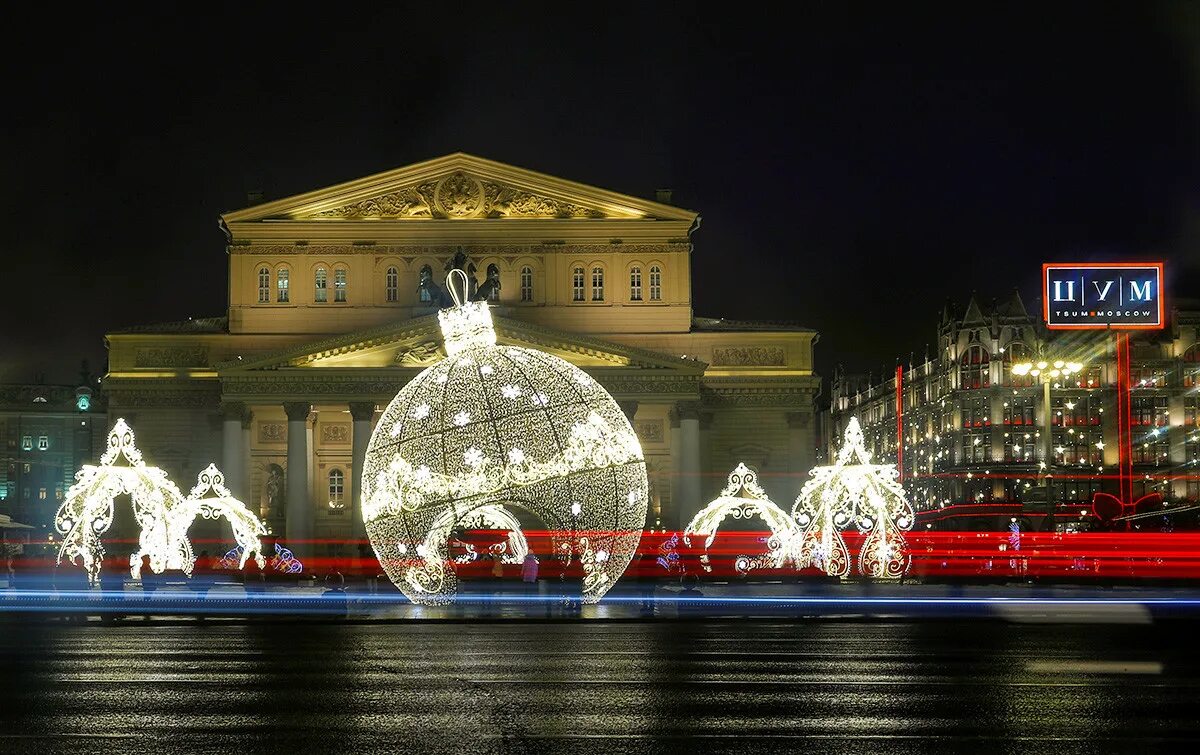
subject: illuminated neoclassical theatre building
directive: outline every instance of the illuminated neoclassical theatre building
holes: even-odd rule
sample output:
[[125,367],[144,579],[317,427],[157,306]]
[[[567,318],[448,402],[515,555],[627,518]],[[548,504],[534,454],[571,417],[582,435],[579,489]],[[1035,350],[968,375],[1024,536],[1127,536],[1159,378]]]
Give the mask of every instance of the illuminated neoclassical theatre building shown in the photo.
[[792,500],[815,460],[814,399],[821,383],[811,367],[815,331],[793,324],[741,322],[695,316],[692,306],[691,255],[729,253],[695,246],[698,213],[459,153],[222,215],[229,266],[228,310],[224,316],[137,327],[108,334],[109,371],[104,384],[110,412],[135,423],[144,452],[174,477],[188,480],[217,458],[229,488],[282,536],[331,542],[363,536],[357,486],[372,430],[388,403],[415,375],[446,356],[436,312],[448,303],[445,273],[456,266],[471,274],[473,290],[488,299],[499,344],[545,351],[585,371],[610,393],[631,420],[645,456],[649,485],[647,527],[676,528],[690,519],[725,484],[725,472],[741,461],[756,469],[762,486],[778,500]]

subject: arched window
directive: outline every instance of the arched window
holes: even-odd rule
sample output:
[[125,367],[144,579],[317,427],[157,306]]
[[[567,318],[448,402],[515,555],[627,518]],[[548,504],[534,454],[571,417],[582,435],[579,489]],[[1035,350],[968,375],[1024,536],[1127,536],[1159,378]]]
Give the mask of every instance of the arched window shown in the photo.
[[533,272],[530,266],[523,266],[520,272],[520,300],[523,302],[533,302]]
[[270,303],[271,273],[269,268],[264,266],[259,269],[258,274],[258,303]]
[[344,474],[342,470],[335,468],[328,473],[328,487],[329,499],[328,504],[330,509],[340,509],[344,507]]
[[989,387],[990,383],[989,369],[990,357],[982,345],[976,344],[968,347],[960,360],[960,389],[976,389]]
[[392,303],[398,301],[398,270],[395,266],[387,268],[385,279],[385,297],[387,302]]
[[429,264],[424,264],[420,270],[419,276],[418,295],[419,302],[424,303],[432,303],[433,299],[432,294],[433,277],[432,268]]
[[314,283],[314,301],[318,303],[322,303],[327,301],[327,270],[323,267],[318,267],[315,272]]
[[662,272],[660,266],[654,265],[649,268],[649,301],[660,301],[662,298]]
[[584,301],[584,294],[585,272],[583,267],[574,267],[572,273],[572,279],[573,301],[580,302]]
[[280,267],[277,272],[277,301],[281,303],[286,303],[290,301],[289,290],[289,269],[285,267]]
[[1005,351],[1002,366],[1003,373],[1002,378],[1004,386],[1019,387],[1032,386],[1035,378],[1030,375],[1014,375],[1011,368],[1015,365],[1030,362],[1031,358],[1030,351],[1026,345],[1017,341],[1009,344]]
[[335,268],[335,275],[334,287],[335,297],[335,302],[347,302],[347,272],[345,268]]
[[1200,344],[1195,344],[1186,351],[1183,356],[1183,385],[1187,388],[1193,388],[1200,385]]
[[633,266],[630,270],[630,301],[642,301],[642,272],[640,266]]
[[604,301],[604,271],[602,267],[598,266],[592,268],[592,293],[591,300],[595,302],[598,301]]

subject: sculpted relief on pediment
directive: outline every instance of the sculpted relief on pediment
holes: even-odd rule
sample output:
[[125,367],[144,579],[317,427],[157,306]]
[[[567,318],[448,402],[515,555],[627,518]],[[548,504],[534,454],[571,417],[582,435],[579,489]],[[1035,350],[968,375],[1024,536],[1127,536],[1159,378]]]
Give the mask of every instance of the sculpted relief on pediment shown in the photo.
[[349,220],[366,219],[455,219],[478,218],[604,218],[606,214],[598,210],[476,177],[462,171],[457,171],[439,179],[400,189],[387,194],[319,212],[311,217]]

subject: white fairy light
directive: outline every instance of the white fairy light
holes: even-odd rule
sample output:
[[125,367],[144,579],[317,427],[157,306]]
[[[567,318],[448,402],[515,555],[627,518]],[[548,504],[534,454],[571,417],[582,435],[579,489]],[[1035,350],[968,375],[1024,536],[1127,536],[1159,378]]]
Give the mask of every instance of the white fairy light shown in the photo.
[[97,581],[104,555],[101,537],[113,525],[115,496],[128,493],[133,506],[135,520],[139,528],[138,549],[130,555],[131,576],[140,578],[142,556],[148,556],[151,570],[159,574],[168,569],[180,570],[190,575],[195,559],[187,533],[197,517],[211,520],[223,517],[230,522],[240,553],[239,569],[251,555],[263,566],[259,536],[267,534],[262,522],[225,488],[223,475],[212,463],[200,473],[197,484],[186,498],[161,469],[146,465],[135,444],[133,431],[123,419],[118,419],[109,434],[107,447],[98,466],[83,465],[55,517],[56,528],[63,537],[58,559],[72,561],[80,555],[91,582]]
[[802,532],[791,540],[790,555],[800,568],[815,566],[831,576],[846,576],[850,570],[850,555],[839,529],[852,522],[867,534],[859,553],[858,568],[863,575],[879,578],[895,578],[904,574],[911,563],[903,533],[913,525],[913,513],[894,465],[872,464],[857,418],[852,417],[845,430],[844,441],[832,465],[815,467],[793,506],[792,515]]
[[720,494],[694,517],[684,530],[684,542],[690,546],[692,535],[706,535],[704,546],[706,550],[712,546],[721,523],[728,517],[746,520],[757,517],[763,521],[772,532],[767,541],[768,553],[764,556],[740,556],[735,559],[735,567],[742,575],[755,568],[780,568],[786,560],[788,544],[797,532],[791,516],[775,504],[758,484],[755,472],[740,462],[728,476],[727,484]]
[[[385,410],[369,444],[362,481],[364,522],[384,569],[395,584],[415,603],[440,604],[453,601],[457,583],[447,552],[447,539],[454,526],[486,509],[497,522],[513,504],[541,519],[551,534],[553,550],[569,558],[578,553],[584,570],[584,601],[597,602],[615,583],[633,556],[645,522],[648,497],[645,465],[641,447],[626,416],[605,389],[568,362],[540,351],[498,344],[486,302],[462,302],[460,287],[466,280],[450,279],[447,284],[458,305],[438,313],[448,357],[426,369],[403,388]],[[398,436],[379,431],[423,408],[425,415],[446,420],[405,424]],[[515,518],[508,529],[520,532]]]

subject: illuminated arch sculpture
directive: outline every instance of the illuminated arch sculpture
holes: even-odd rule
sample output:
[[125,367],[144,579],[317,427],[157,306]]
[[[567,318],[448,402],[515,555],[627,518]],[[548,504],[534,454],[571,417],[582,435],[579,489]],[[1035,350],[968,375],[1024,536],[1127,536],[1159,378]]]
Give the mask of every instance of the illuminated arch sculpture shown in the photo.
[[456,522],[486,507],[521,508],[540,518],[551,532],[555,551],[570,560],[577,552],[584,571],[583,599],[595,603],[615,584],[633,556],[645,522],[648,495],[644,457],[631,425],[613,398],[590,376],[562,359],[533,349],[498,345],[486,301],[467,302],[465,274],[455,269],[446,280],[457,305],[438,312],[448,358],[419,373],[388,405],[371,436],[362,481],[364,522],[379,561],[393,582],[413,601],[432,605],[453,602],[457,581],[447,562],[446,535]]
[[251,555],[263,566],[259,536],[267,533],[261,521],[225,488],[223,475],[212,463],[199,474],[197,484],[186,498],[163,470],[147,465],[135,444],[133,431],[123,419],[118,419],[109,433],[107,446],[98,466],[83,465],[55,517],[55,525],[62,538],[58,559],[71,561],[81,555],[90,581],[96,583],[105,553],[101,537],[113,524],[115,497],[124,494],[130,495],[135,520],[139,528],[138,549],[130,555],[131,577],[140,578],[142,556],[149,556],[151,570],[158,574],[170,568],[190,574],[196,560],[187,533],[197,517],[212,519],[224,517],[230,522],[235,539],[241,549],[239,569]]
[[130,495],[135,520],[139,527],[139,552],[150,555],[151,567],[156,573],[171,568],[190,572],[194,559],[187,538],[174,538],[170,526],[170,512],[182,504],[183,495],[162,469],[146,465],[135,444],[133,432],[123,419],[118,419],[108,435],[107,446],[98,466],[85,464],[76,474],[76,479],[55,515],[55,525],[62,538],[57,560],[73,561],[77,556],[81,557],[90,580],[94,583],[98,580],[105,551],[100,538],[113,524],[115,497],[124,494]]
[[[268,533],[260,519],[256,516],[224,486],[224,474],[211,462],[208,467],[199,473],[196,484],[185,499],[177,506],[169,511],[170,521],[168,529],[172,538],[184,541],[191,551],[187,533],[196,519],[216,520],[223,517],[230,523],[238,551],[237,569],[241,570],[252,555],[261,569],[266,568],[260,538]],[[141,553],[137,553],[137,562],[131,556],[132,573],[135,579],[139,576]]]
[[862,575],[880,578],[895,578],[903,575],[909,567],[910,558],[903,532],[912,528],[913,514],[894,465],[871,464],[858,421],[852,416],[845,431],[844,441],[832,465],[815,467],[796,501],[791,514],[802,531],[792,542],[793,555],[799,567],[815,566],[831,576],[845,576],[850,571],[850,557],[840,530],[855,524],[866,535],[859,554],[858,567]]
[[[767,542],[768,552],[763,556],[739,555],[735,561],[735,568],[743,575],[755,568],[771,567],[780,568],[789,557],[789,544],[796,530],[792,517],[774,503],[757,483],[755,473],[740,462],[728,477],[728,483],[718,496],[694,517],[684,530],[684,540],[690,547],[692,535],[707,535],[704,546],[707,550],[714,541],[719,527],[726,518],[743,519],[760,518],[772,532]],[[707,568],[707,556],[703,556]]]

